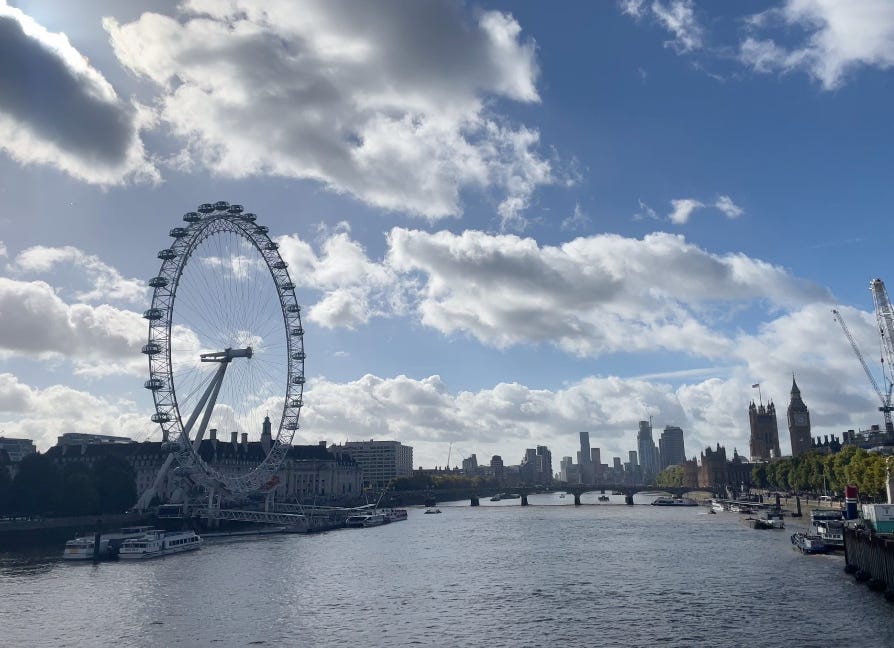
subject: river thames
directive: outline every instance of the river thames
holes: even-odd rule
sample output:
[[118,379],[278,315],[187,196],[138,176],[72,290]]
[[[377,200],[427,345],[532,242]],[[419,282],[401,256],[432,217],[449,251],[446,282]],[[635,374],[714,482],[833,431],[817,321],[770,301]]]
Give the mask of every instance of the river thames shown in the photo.
[[[842,556],[803,556],[791,548],[790,532],[750,530],[735,513],[707,514],[705,508],[668,508],[610,503],[573,506],[571,496],[531,495],[531,507],[520,507],[518,499],[472,508],[467,503],[439,504],[442,515],[425,515],[422,508],[411,508],[408,521],[367,529],[348,529],[314,535],[284,535],[208,541],[200,551],[141,562],[62,563],[61,546],[0,555],[0,643],[4,646],[496,646],[838,646],[889,647],[894,645],[894,606],[844,574]],[[595,494],[586,494],[583,502],[595,502]],[[652,498],[637,496],[637,504]]]

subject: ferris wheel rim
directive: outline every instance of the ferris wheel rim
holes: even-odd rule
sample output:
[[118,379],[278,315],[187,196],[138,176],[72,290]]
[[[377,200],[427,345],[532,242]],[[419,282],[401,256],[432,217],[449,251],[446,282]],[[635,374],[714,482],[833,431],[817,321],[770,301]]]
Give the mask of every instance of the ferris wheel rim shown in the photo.
[[[159,274],[148,281],[153,290],[151,306],[143,315],[149,322],[148,340],[143,349],[149,360],[149,378],[143,385],[152,392],[155,409],[152,420],[159,425],[168,441],[167,449],[176,459],[181,471],[187,473],[196,484],[214,488],[222,488],[234,494],[246,494],[260,489],[270,483],[286,455],[299,428],[298,422],[303,402],[305,356],[301,312],[287,268],[266,226],[256,224],[256,216],[243,210],[242,206],[219,201],[200,205],[197,211],[184,214],[185,227],[174,227],[169,232],[173,245],[157,253],[161,263]],[[177,397],[177,387],[172,359],[172,330],[177,290],[189,259],[203,241],[224,232],[232,233],[248,242],[264,262],[279,299],[286,345],[286,369],[285,392],[278,429],[261,463],[247,472],[237,476],[225,475],[203,460],[193,442],[184,432],[183,417]]]

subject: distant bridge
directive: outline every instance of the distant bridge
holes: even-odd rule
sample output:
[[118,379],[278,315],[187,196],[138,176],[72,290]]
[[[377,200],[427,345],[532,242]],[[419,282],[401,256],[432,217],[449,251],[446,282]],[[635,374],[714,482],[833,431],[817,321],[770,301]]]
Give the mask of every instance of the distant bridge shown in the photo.
[[[664,493],[677,497],[681,497],[687,493],[700,490],[708,490],[686,487],[661,487],[650,485],[601,484],[595,485],[573,484],[557,484],[545,486],[506,486],[504,490],[519,494],[522,506],[528,506],[528,496],[535,493],[558,492],[574,495],[574,505],[582,505],[581,496],[586,493],[595,492],[602,494],[607,492],[623,494],[625,498],[625,504],[633,505],[633,496],[637,493],[645,492],[654,493]],[[426,505],[434,505],[436,497],[440,501],[469,498],[472,506],[477,506],[482,498],[481,491],[475,491],[470,494],[468,490],[454,493],[447,491],[431,491],[426,501]]]

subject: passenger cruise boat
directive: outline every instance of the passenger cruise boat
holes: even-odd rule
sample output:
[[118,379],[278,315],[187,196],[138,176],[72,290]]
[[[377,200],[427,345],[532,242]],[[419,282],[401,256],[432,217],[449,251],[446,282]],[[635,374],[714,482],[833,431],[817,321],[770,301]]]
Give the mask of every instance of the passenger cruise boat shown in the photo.
[[385,511],[385,513],[388,522],[404,521],[408,519],[408,513],[406,509],[392,509]]
[[[381,525],[392,521],[389,514],[385,512],[370,511],[348,517],[345,522],[345,526],[355,528],[362,528]],[[406,519],[406,511],[403,511],[403,517],[398,519]]]
[[[121,544],[127,539],[140,537],[153,528],[149,526],[136,526],[132,527],[125,527],[116,532],[101,534],[100,539],[99,550],[96,554],[99,559],[107,559],[115,557],[118,553]],[[94,559],[95,535],[74,538],[66,542],[63,554],[63,560],[89,560]]]
[[658,497],[650,504],[653,506],[698,506],[698,503],[694,499],[685,497]]
[[368,527],[377,526],[385,524],[389,521],[385,514],[376,512],[366,515],[362,523],[363,528]]
[[139,559],[150,558],[199,549],[202,543],[202,538],[193,531],[168,531],[153,529],[138,538],[132,538],[124,541],[120,547],[118,555],[120,559]]

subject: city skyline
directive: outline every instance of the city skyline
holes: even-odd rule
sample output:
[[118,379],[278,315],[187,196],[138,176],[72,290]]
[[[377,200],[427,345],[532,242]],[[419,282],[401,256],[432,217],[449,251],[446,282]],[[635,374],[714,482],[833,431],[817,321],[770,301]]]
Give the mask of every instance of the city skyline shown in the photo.
[[[267,3],[161,2],[0,0],[0,56],[10,64],[0,91],[0,436],[32,438],[43,451],[67,431],[160,440],[145,379],[146,310],[168,232],[201,203],[226,199],[258,214],[287,262],[304,317],[307,385],[296,444],[392,439],[413,447],[416,466],[445,465],[449,452],[519,461],[527,448],[549,447],[555,457],[574,456],[584,429],[606,462],[636,447],[639,420],[683,428],[689,453],[718,443],[747,455],[753,383],[783,412],[794,373],[809,409],[813,437],[883,424],[877,397],[830,310],[838,308],[879,380],[876,328],[868,282],[887,276],[890,160],[894,6],[886,2],[767,1],[745,6],[678,0],[577,3],[557,8],[535,3],[487,2]],[[788,427],[782,414],[781,454],[790,454]]]

